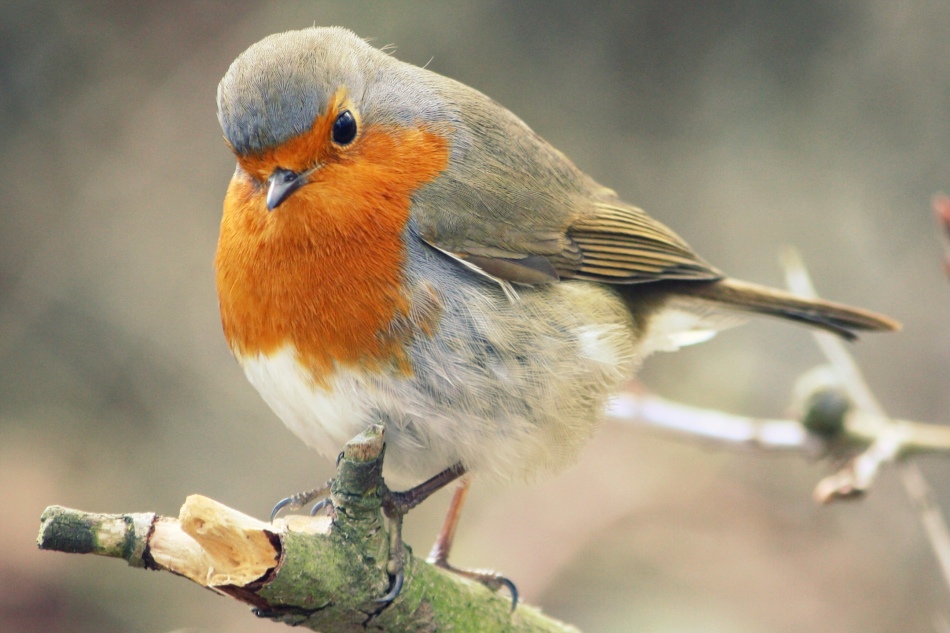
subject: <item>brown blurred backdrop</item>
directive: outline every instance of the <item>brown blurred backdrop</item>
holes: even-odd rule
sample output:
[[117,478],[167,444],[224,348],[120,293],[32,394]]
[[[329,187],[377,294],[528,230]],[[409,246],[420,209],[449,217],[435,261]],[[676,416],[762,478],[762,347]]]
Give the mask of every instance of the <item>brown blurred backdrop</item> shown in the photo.
[[[115,561],[38,552],[33,543],[41,509],[54,503],[96,511],[155,511],[174,515],[186,495],[200,492],[263,518],[279,497],[325,480],[333,467],[296,440],[266,408],[233,362],[220,334],[211,266],[223,193],[233,168],[214,115],[215,86],[233,57],[266,34],[313,24],[347,26],[379,45],[396,43],[396,56],[476,86],[510,108],[584,169],[675,228],[709,261],[738,277],[781,285],[777,254],[786,243],[799,247],[823,295],[890,313],[906,325],[900,335],[868,336],[852,349],[891,414],[940,422],[949,408],[950,298],[929,209],[930,196],[950,184],[950,3],[939,1],[668,2],[232,2],[93,3],[5,0],[0,29],[0,631],[276,631],[277,625],[255,620],[245,608],[166,574],[145,574]],[[456,564],[501,569],[519,584],[527,600],[587,631],[701,632],[950,630],[950,597],[909,503],[890,470],[865,501],[826,508],[813,506],[810,488],[834,465],[791,457],[722,451],[621,427],[607,427],[572,470],[540,483],[474,487],[454,557]],[[691,403],[758,415],[781,415],[796,376],[822,360],[804,330],[758,321],[679,354],[651,359],[641,377],[656,392]],[[407,540],[426,553],[446,504],[444,493],[409,515]],[[949,467],[935,458],[922,463],[945,508],[950,509]]]

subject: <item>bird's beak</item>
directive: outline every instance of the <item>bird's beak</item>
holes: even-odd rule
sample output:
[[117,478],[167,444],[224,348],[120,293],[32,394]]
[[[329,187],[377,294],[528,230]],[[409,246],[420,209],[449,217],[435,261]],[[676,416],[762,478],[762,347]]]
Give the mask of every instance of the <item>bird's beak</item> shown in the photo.
[[276,168],[268,180],[268,190],[266,198],[267,209],[271,211],[279,206],[297,190],[307,183],[310,172],[299,173],[281,168]]

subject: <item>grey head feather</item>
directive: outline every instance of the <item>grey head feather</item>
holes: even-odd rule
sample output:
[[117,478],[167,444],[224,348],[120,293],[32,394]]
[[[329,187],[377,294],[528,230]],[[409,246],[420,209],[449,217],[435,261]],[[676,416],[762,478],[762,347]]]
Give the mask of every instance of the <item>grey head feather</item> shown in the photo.
[[441,106],[426,85],[425,71],[404,63],[372,47],[349,30],[338,27],[316,27],[272,35],[251,46],[234,61],[218,86],[217,101],[219,122],[228,141],[239,155],[255,154],[278,146],[310,129],[316,117],[325,111],[337,90],[344,86],[355,107],[361,110],[364,123],[408,123],[419,118],[431,121],[440,118]]
[[362,90],[361,60],[374,50],[350,31],[340,28],[313,28],[272,35],[251,46],[234,61],[218,86],[217,100],[219,121],[227,139],[235,151],[241,155],[258,153],[277,146],[309,130],[317,116],[326,109],[336,90],[343,85],[358,93]]

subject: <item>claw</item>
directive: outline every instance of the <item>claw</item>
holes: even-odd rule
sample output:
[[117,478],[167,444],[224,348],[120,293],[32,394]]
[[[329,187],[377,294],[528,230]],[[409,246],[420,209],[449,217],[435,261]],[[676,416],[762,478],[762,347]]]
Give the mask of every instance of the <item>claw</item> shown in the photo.
[[380,598],[375,600],[376,603],[387,605],[397,598],[400,594],[402,590],[405,578],[404,570],[399,570],[394,577],[391,588],[387,594]]
[[[279,501],[274,507],[270,516],[270,521],[273,523],[279,512],[285,509],[298,510],[315,499],[328,496],[331,482],[327,482],[325,485],[308,491],[295,494]],[[311,516],[317,512],[320,508],[325,507],[327,500],[326,498],[319,502],[311,514]]]
[[506,577],[491,571],[474,571],[458,569],[447,564],[441,565],[444,569],[479,582],[494,592],[503,587],[507,589],[511,597],[511,612],[514,612],[519,601],[519,593],[517,587],[510,579]]
[[274,507],[271,512],[270,517],[270,522],[273,523],[280,511],[289,506],[294,506],[294,497],[292,496],[283,499],[278,502]]
[[509,579],[503,576],[499,576],[498,581],[509,590],[512,601],[511,608],[511,612],[514,612],[519,602],[519,593],[515,584]]
[[312,517],[316,516],[319,511],[332,503],[329,497],[326,497],[315,503],[311,510],[310,515]]
[[513,581],[506,577],[491,571],[483,570],[469,570],[457,568],[451,565],[444,559],[435,560],[429,559],[430,563],[440,568],[465,578],[479,582],[493,592],[495,592],[503,586],[507,589],[512,599],[511,606],[511,612],[514,612],[519,602],[519,591]]

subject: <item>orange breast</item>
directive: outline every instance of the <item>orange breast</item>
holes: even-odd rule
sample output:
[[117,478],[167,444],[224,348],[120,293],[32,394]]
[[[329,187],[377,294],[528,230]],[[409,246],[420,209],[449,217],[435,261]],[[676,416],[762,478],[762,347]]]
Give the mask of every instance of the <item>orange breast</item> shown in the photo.
[[238,170],[227,191],[215,266],[222,321],[226,338],[237,355],[269,355],[291,343],[318,384],[337,364],[373,368],[387,366],[408,369],[404,354],[405,332],[389,326],[395,319],[404,320],[410,308],[402,274],[406,255],[402,237],[410,212],[411,194],[446,168],[449,144],[441,135],[418,128],[365,128],[351,151],[335,157],[313,174],[312,180],[272,212],[265,207],[265,187],[246,173],[265,169],[265,162],[293,169],[301,146],[316,142],[307,136],[326,134],[326,126],[316,122],[311,132],[275,151],[273,156],[241,160],[246,171]]

